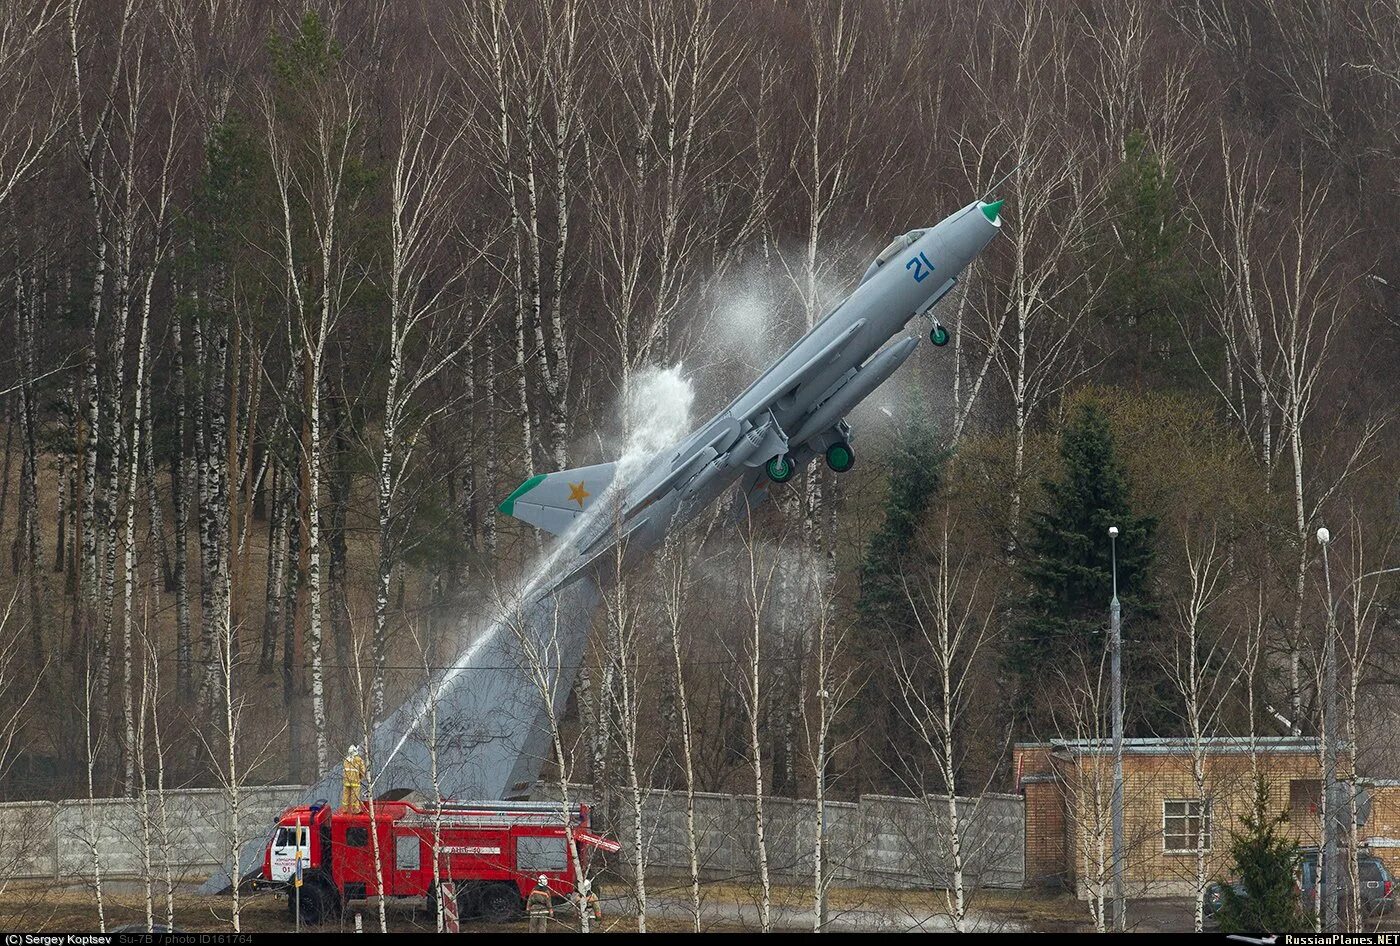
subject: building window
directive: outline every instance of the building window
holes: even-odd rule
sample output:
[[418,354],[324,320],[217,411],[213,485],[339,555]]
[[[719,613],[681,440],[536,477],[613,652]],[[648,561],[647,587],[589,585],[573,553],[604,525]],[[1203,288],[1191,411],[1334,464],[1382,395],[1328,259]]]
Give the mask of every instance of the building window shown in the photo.
[[1198,840],[1203,841],[1202,850],[1211,850],[1212,817],[1210,799],[1168,799],[1163,801],[1164,851],[1170,853],[1196,852]]
[[1292,821],[1297,824],[1305,823],[1305,819],[1318,817],[1321,798],[1321,779],[1294,779],[1289,781],[1289,814]]

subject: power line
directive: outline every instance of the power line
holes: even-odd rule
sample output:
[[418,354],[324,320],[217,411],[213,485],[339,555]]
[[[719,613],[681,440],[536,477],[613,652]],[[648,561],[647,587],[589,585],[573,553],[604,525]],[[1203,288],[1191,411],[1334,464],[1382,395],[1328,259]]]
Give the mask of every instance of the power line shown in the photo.
[[[461,671],[470,670],[495,671],[516,670],[529,665],[525,664],[475,666],[442,665],[432,664],[427,666],[421,665],[389,665],[382,668],[387,671],[406,671],[427,672],[456,670]],[[730,659],[716,659],[696,660],[683,658],[681,662],[683,666],[737,665],[737,661]],[[803,660],[808,655],[764,656],[760,655],[760,662]],[[343,669],[357,669],[355,664],[322,662],[320,666],[324,668]],[[669,659],[666,664],[671,667],[675,663],[674,659]],[[274,669],[280,669],[282,663],[278,660]],[[362,663],[358,669],[365,669],[368,664]]]

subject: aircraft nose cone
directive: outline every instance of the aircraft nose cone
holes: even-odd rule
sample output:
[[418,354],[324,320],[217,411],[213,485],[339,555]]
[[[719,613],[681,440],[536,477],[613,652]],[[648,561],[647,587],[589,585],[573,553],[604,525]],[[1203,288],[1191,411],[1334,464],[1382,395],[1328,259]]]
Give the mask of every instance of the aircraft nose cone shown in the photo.
[[1004,199],[989,203],[982,203],[980,209],[988,221],[994,224],[998,223],[1000,209],[1006,201]]

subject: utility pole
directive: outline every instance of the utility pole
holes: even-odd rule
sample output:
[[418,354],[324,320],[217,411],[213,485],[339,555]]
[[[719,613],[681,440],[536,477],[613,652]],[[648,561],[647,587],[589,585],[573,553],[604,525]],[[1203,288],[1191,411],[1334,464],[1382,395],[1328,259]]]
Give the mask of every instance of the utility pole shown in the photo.
[[1323,772],[1322,825],[1323,844],[1318,883],[1319,903],[1323,932],[1337,932],[1340,928],[1339,917],[1338,850],[1337,827],[1339,811],[1337,785],[1337,672],[1335,607],[1332,592],[1328,551],[1330,540],[1329,530],[1321,526],[1316,534],[1322,553],[1327,601],[1327,616],[1323,656],[1324,664]]
[[1110,646],[1111,654],[1112,722],[1113,754],[1113,778],[1111,807],[1113,859],[1112,868],[1115,928],[1120,932],[1126,931],[1126,899],[1124,885],[1124,794],[1123,771],[1123,719],[1121,609],[1118,596],[1116,558],[1116,540],[1120,531],[1115,525],[1108,528],[1111,545],[1113,594],[1110,605],[1111,633]]

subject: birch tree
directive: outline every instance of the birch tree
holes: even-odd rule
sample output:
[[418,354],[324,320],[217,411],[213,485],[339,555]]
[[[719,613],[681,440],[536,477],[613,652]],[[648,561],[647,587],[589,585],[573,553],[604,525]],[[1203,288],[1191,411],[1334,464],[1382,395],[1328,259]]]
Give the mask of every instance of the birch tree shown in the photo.
[[712,248],[719,242],[743,238],[733,230],[731,206],[740,196],[726,175],[736,143],[727,126],[737,119],[733,89],[738,78],[740,39],[734,39],[733,22],[706,0],[670,3],[659,0],[634,0],[616,5],[607,18],[607,40],[601,50],[616,108],[598,117],[598,129],[589,140],[589,173],[593,215],[589,222],[600,258],[594,265],[601,294],[607,303],[608,326],[618,352],[621,398],[628,399],[635,372],[670,355],[684,342],[682,316],[705,282],[716,278]]
[[[513,16],[503,0],[472,8],[454,25],[452,62],[466,90],[467,118],[490,160],[507,215],[512,248],[505,276],[513,291],[516,405],[522,430],[523,460],[527,473],[533,473],[537,450],[546,450],[555,470],[568,467],[569,396],[572,362],[565,300],[575,249],[570,233],[576,199],[575,168],[583,136],[583,24],[576,0],[538,0],[515,7]],[[536,378],[545,403],[531,402],[531,378]],[[475,121],[478,110],[492,116],[489,123]]]
[[754,830],[760,888],[759,911],[761,930],[766,933],[772,930],[772,888],[764,807],[765,789],[764,747],[762,726],[766,701],[765,697],[763,669],[764,639],[772,634],[769,611],[782,558],[778,549],[760,540],[750,509],[746,523],[741,525],[741,552],[738,564],[747,627],[738,653],[734,655],[736,668],[742,675],[737,689],[746,715],[750,777],[754,788]]
[[[1003,268],[982,278],[983,294],[973,297],[974,316],[965,324],[985,353],[970,379],[966,403],[974,402],[988,373],[1000,380],[1011,405],[1012,462],[1008,495],[1009,552],[1015,553],[1019,543],[1027,465],[1026,448],[1033,418],[1078,374],[1077,328],[1095,290],[1079,257],[1087,221],[1093,218],[1101,201],[1101,187],[1090,174],[1084,144],[1063,124],[1070,107],[1067,25],[1052,7],[1019,0],[990,25],[991,48],[981,53],[970,76],[971,92],[993,118],[991,129],[961,131],[964,149],[974,154],[984,141],[995,141],[1007,150],[1005,161],[990,163],[997,177],[1008,175],[1000,195],[1010,200],[1014,213],[1007,216],[1008,259]],[[1001,92],[1010,85],[1019,91],[1009,101]]]
[[[82,614],[75,610],[75,619],[82,622],[86,636],[95,636],[101,586],[99,565],[105,559],[98,537],[99,517],[114,519],[98,508],[99,442],[101,400],[99,359],[104,298],[109,262],[108,251],[114,225],[110,215],[112,187],[106,158],[115,134],[112,125],[124,74],[135,4],[127,0],[118,9],[109,65],[95,76],[98,67],[83,55],[92,46],[89,33],[111,28],[111,24],[93,24],[83,18],[82,0],[69,0],[67,7],[68,61],[76,105],[73,112],[75,148],[84,179],[92,215],[92,265],[88,304],[88,328],[83,377],[83,421],[80,431],[81,454],[80,559]],[[107,643],[94,639],[98,653],[98,674],[105,674]]]
[[71,19],[77,15],[72,5],[66,10],[60,0],[38,0],[32,3],[7,5],[0,13],[0,85],[3,89],[4,105],[0,112],[0,208],[8,204],[18,186],[36,172],[62,130],[59,109],[63,101],[62,96],[53,96],[48,114],[42,109],[30,111],[27,107],[38,97],[43,74],[40,53],[54,31],[62,27],[65,12]]
[[824,583],[810,592],[817,596],[809,660],[816,662],[812,674],[804,679],[804,692],[801,697],[808,755],[814,788],[813,813],[814,824],[812,893],[813,901],[813,933],[825,932],[829,923],[829,891],[838,877],[830,863],[827,841],[828,805],[833,757],[844,747],[835,737],[837,726],[854,700],[859,681],[848,662],[847,628],[838,625],[834,589]]
[[662,720],[667,732],[678,730],[681,744],[681,761],[684,780],[686,835],[691,907],[694,933],[701,933],[701,906],[699,848],[696,818],[696,782],[695,755],[689,695],[685,675],[681,631],[690,591],[689,551],[683,537],[670,536],[666,541],[656,564],[661,586],[661,598],[669,644],[676,720]]
[[[301,21],[298,44],[285,63],[287,87],[282,93],[265,93],[260,102],[279,218],[277,240],[290,319],[290,343],[301,364],[302,555],[305,561],[306,635],[310,651],[310,684],[317,773],[326,771],[330,764],[323,655],[321,493],[323,455],[322,386],[329,343],[341,315],[342,303],[354,288],[356,273],[346,235],[362,188],[360,173],[361,124],[364,104],[357,86],[336,70],[337,48],[313,14]],[[299,99],[286,101],[286,94],[294,90]]]
[[920,755],[931,757],[942,799],[931,797],[921,772],[913,772],[910,786],[925,805],[943,804],[945,811],[928,813],[946,820],[946,833],[937,860],[947,864],[947,874],[933,879],[945,887],[945,905],[956,932],[966,932],[970,892],[968,888],[969,840],[965,828],[975,820],[977,801],[968,812],[960,803],[958,775],[964,750],[960,738],[975,696],[973,669],[981,650],[991,641],[995,602],[981,600],[981,573],[968,575],[968,560],[951,549],[951,522],[946,511],[930,559],[930,575],[922,580],[903,575],[902,586],[916,629],[912,648],[900,648],[897,674],[901,714],[919,739]]
[[1057,682],[1066,697],[1058,703],[1061,712],[1055,723],[1056,732],[1089,748],[1071,763],[1075,768],[1072,788],[1066,788],[1066,815],[1073,827],[1074,848],[1070,853],[1075,860],[1076,872],[1091,919],[1097,932],[1106,932],[1108,927],[1108,904],[1113,856],[1111,845],[1111,802],[1112,790],[1111,753],[1105,752],[1108,688],[1105,679],[1106,651],[1095,666],[1081,657],[1077,659],[1078,666],[1057,671]]
[[1332,188],[1329,183],[1310,183],[1299,173],[1291,186],[1257,154],[1243,153],[1222,130],[1221,159],[1225,182],[1220,224],[1206,217],[1200,225],[1219,267],[1221,292],[1212,306],[1212,318],[1225,350],[1223,372],[1206,374],[1227,413],[1254,453],[1270,485],[1286,474],[1293,515],[1291,543],[1296,556],[1293,582],[1292,617],[1286,642],[1291,712],[1295,735],[1301,720],[1304,699],[1302,672],[1308,533],[1317,513],[1351,475],[1374,459],[1373,444],[1384,419],[1367,419],[1325,466],[1323,442],[1310,429],[1332,367],[1332,351],[1350,311],[1342,253],[1349,235],[1331,214]]
[[1212,752],[1208,739],[1216,734],[1222,712],[1239,673],[1238,668],[1232,677],[1233,656],[1218,634],[1208,634],[1208,612],[1215,608],[1226,589],[1226,578],[1214,528],[1209,535],[1197,538],[1188,532],[1183,535],[1185,578],[1183,590],[1175,602],[1177,628],[1168,672],[1182,700],[1182,713],[1195,795],[1197,833],[1194,842],[1192,883],[1194,931],[1203,930],[1205,892],[1212,879],[1207,859],[1212,840],[1209,834],[1215,784],[1208,767]]
[[[42,674],[29,674],[24,664],[20,634],[13,625],[17,592],[7,600],[0,616],[0,709],[4,710],[0,718],[0,778],[10,775],[24,748],[26,736],[23,722],[26,711],[33,704],[40,689]],[[18,862],[23,853],[7,856],[6,863],[0,866],[0,895],[4,894],[19,866]],[[23,835],[18,837],[9,829],[0,836],[7,851],[25,852],[35,841]]]
[[396,503],[423,424],[443,408],[413,414],[421,390],[462,354],[480,326],[455,327],[462,309],[451,306],[449,293],[460,292],[459,272],[442,273],[436,250],[450,229],[460,184],[455,171],[462,129],[444,134],[441,129],[447,120],[445,94],[439,86],[420,89],[402,101],[397,140],[390,171],[387,371],[378,472],[378,571],[372,651],[372,718],[376,720],[384,715],[384,677],[389,639],[388,612],[391,579],[401,530]]
[[[139,307],[139,322],[133,414],[129,440],[124,506],[122,629],[125,742],[125,785],[128,793],[134,793],[138,743],[133,713],[133,674],[138,661],[133,648],[133,606],[139,570],[136,545],[138,489],[143,473],[143,458],[155,448],[149,441],[150,433],[148,406],[143,395],[147,391],[150,354],[150,328],[153,298],[157,278],[169,250],[168,217],[174,183],[172,177],[180,146],[179,136],[184,117],[180,99],[176,98],[168,107],[166,140],[158,158],[155,190],[148,202],[149,255],[141,276]],[[134,104],[127,113],[127,133],[134,138],[140,125],[137,110]],[[132,167],[128,181],[137,173]]]
[[646,710],[641,701],[651,687],[641,665],[641,629],[649,619],[642,606],[642,592],[624,571],[624,541],[619,534],[614,556],[614,574],[605,602],[610,658],[616,669],[616,692],[611,702],[617,716],[616,722],[617,740],[626,774],[630,809],[632,860],[632,884],[637,910],[637,932],[647,933],[647,897],[646,874],[648,854],[644,806],[646,789],[651,784],[651,772],[641,769],[640,751],[641,716]]
[[[542,635],[522,606],[526,603],[513,598],[500,609],[506,626],[519,647],[521,666],[544,709],[564,816],[564,830],[568,852],[574,871],[575,890],[583,890],[587,877],[579,857],[579,845],[570,814],[572,807],[570,788],[571,760],[578,757],[577,746],[566,746],[560,719],[554,710],[557,687],[568,685],[575,668],[563,666],[560,633],[560,622],[578,619],[563,617],[557,604],[546,617],[547,624]],[[581,932],[589,933],[591,917],[585,898],[579,896],[577,903]]]
[[1361,851],[1364,846],[1360,780],[1363,760],[1373,766],[1382,764],[1387,751],[1381,748],[1381,758],[1364,760],[1363,747],[1369,748],[1372,701],[1363,696],[1363,688],[1373,685],[1381,660],[1377,645],[1386,620],[1386,591],[1394,587],[1393,577],[1400,569],[1383,564],[1395,545],[1393,532],[1385,536],[1385,541],[1372,540],[1379,548],[1380,567],[1373,567],[1375,550],[1367,548],[1368,535],[1355,506],[1350,507],[1348,517],[1349,554],[1344,574],[1351,578],[1342,588],[1343,599],[1337,604],[1342,613],[1338,631],[1339,659],[1346,661],[1342,704],[1344,748],[1350,757],[1342,779],[1347,829],[1345,837],[1351,917],[1358,927],[1364,918],[1362,898]]
[[[360,726],[359,738],[367,754],[373,746],[372,734],[375,717],[374,701],[376,696],[372,681],[367,684],[364,676],[361,657],[361,642],[355,639],[352,650],[353,668]],[[371,861],[375,887],[380,891],[385,890],[385,872],[384,853],[381,847],[379,830],[373,829],[369,832],[371,839]],[[365,782],[364,786],[369,824],[374,825],[378,823],[375,815],[376,791],[373,758],[365,758]],[[380,934],[388,933],[387,917],[385,903],[387,898],[381,893],[376,899],[378,925]],[[427,696],[428,702],[435,708],[436,695],[430,686]]]
[[95,781],[101,732],[94,732],[95,722],[93,692],[94,678],[90,662],[85,666],[83,717],[85,736],[84,740],[87,786],[87,836],[84,840],[90,859],[94,895],[98,919],[99,932],[106,933],[106,908],[103,871],[97,833],[97,812],[95,788]]

